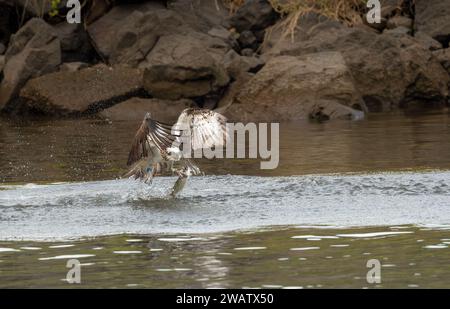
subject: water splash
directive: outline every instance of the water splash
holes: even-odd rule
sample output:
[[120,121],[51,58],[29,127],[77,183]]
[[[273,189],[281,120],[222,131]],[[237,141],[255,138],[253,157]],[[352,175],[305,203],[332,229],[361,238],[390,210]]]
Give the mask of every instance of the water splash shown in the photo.
[[31,240],[62,239],[127,233],[138,234],[167,233],[208,233],[280,225],[333,226],[349,227],[411,224],[415,225],[449,227],[450,221],[450,172],[435,172],[431,173],[390,173],[355,175],[320,175],[280,177],[224,176],[193,177],[178,199],[167,198],[168,190],[176,179],[172,177],[157,178],[151,187],[131,180],[119,180],[38,185],[1,186],[0,195],[0,239],[27,239]]

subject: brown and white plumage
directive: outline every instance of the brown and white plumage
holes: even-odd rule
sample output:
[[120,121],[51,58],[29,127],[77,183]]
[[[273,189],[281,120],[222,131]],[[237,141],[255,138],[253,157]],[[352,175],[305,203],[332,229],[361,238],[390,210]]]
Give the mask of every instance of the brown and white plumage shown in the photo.
[[[227,137],[226,122],[226,118],[218,113],[210,110],[187,108],[181,113],[177,121],[173,126],[159,122],[151,118],[151,114],[147,113],[143,121],[134,138],[128,158],[127,166],[133,166],[125,176],[143,180],[145,182],[151,182],[153,176],[165,170],[171,170],[177,173],[181,179],[176,183],[182,183],[184,187],[185,179],[192,174],[199,174],[200,170],[190,159],[196,150],[208,148],[221,147],[225,145]],[[182,167],[177,170],[173,170],[173,166],[174,162],[181,163]],[[175,187],[172,192],[178,192]],[[183,149],[183,147],[189,147],[189,149]]]

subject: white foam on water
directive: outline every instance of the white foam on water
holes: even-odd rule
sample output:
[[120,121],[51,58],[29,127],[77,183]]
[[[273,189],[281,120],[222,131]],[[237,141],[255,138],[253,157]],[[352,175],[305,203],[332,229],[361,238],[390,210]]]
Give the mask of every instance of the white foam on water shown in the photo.
[[41,258],[37,259],[43,261],[49,260],[53,260],[68,259],[75,259],[91,257],[95,257],[95,255],[91,254],[76,254],[72,255],[62,255],[50,257]]
[[291,251],[300,251],[315,250],[320,249],[320,247],[299,247],[297,248],[290,248]]
[[158,238],[159,241],[168,242],[176,242],[193,241],[199,241],[206,240],[203,238]]
[[239,248],[234,248],[234,250],[242,251],[251,250],[264,250],[268,248],[266,247],[237,247]]
[[448,246],[446,245],[439,244],[437,245],[428,245],[423,247],[423,248],[428,249],[441,249],[448,248]]
[[397,235],[404,234],[410,234],[414,232],[410,231],[403,231],[401,232],[379,232],[365,233],[345,234],[337,234],[336,236],[340,237],[359,238],[371,238],[385,236]]
[[139,254],[143,252],[141,251],[136,250],[134,251],[127,251],[123,250],[125,251],[113,251],[114,254]]
[[76,245],[72,244],[66,244],[62,245],[53,245],[48,247],[54,249],[61,248],[66,248],[73,247]]
[[16,249],[10,248],[0,248],[0,252],[18,252],[21,251]]
[[295,239],[303,239],[312,240],[319,239],[317,240],[324,239],[338,239],[338,237],[336,236],[327,236],[309,235],[296,235],[298,236],[293,236],[290,238]]

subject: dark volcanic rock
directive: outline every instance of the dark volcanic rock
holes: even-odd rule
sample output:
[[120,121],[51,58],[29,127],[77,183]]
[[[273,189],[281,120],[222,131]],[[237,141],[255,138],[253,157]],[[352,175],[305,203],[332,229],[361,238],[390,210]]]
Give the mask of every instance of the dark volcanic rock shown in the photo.
[[448,47],[450,39],[450,0],[416,0],[415,5],[416,9],[415,24],[417,30],[426,33],[437,40],[441,42],[444,46]]
[[404,27],[410,29],[412,29],[413,23],[412,19],[408,17],[404,16],[394,16],[387,21],[387,25],[386,25],[388,29],[393,29],[399,27]]
[[160,38],[158,42],[146,58],[144,78],[144,85],[146,90],[153,96],[157,98],[168,99],[191,98],[203,96],[224,86],[228,83],[229,79],[228,75],[225,69],[219,61],[223,56],[226,51],[221,49],[214,50],[212,46],[208,47],[208,42],[192,36],[172,35],[168,35]]
[[[238,46],[232,34],[219,24],[210,23],[197,16],[202,9],[211,8],[211,1],[176,1],[168,6],[172,9],[167,9],[159,3],[152,2],[135,5],[123,5],[115,7],[107,14],[88,27],[88,31],[98,52],[105,60],[112,64],[127,64],[134,67],[146,67],[142,63],[160,38],[166,35],[190,35],[195,32],[210,37],[208,40],[220,41],[218,45]],[[180,9],[189,4],[184,10]]]
[[265,58],[275,55],[300,55],[325,51],[341,51],[354,78],[356,87],[369,104],[369,109],[374,111],[387,110],[401,106],[412,106],[415,100],[426,100],[432,106],[443,104],[448,96],[448,87],[449,77],[447,73],[427,48],[422,46],[421,42],[408,35],[399,33],[390,33],[377,34],[362,27],[355,27],[351,28],[334,21],[328,21],[325,17],[313,16],[301,22],[293,43],[289,38],[282,40],[275,37],[270,41],[266,42]]
[[[0,55],[0,76],[2,72],[4,67],[5,61],[5,57],[6,56]],[[1,83],[1,78],[0,81]]]
[[223,64],[229,75],[231,77],[235,79],[244,72],[255,72],[262,68],[264,64],[263,60],[253,56],[242,56],[238,54],[233,50],[231,50],[224,56]]
[[447,71],[450,75],[450,49],[441,49],[439,50],[433,51],[433,54],[442,65]]
[[47,24],[41,19],[33,18],[15,34],[11,38],[11,40],[5,55],[4,78],[0,86],[0,109],[6,106],[6,104],[16,97],[21,87],[25,84],[28,79],[52,72],[57,70],[61,60],[60,42],[53,28]]
[[62,59],[63,62],[75,62],[79,61],[88,62],[92,60],[94,52],[89,40],[89,37],[83,26],[80,24],[70,24],[66,22],[63,22],[53,26],[54,27],[59,38],[61,43]]
[[240,33],[246,30],[254,31],[263,30],[277,21],[278,15],[267,0],[246,0],[245,2],[230,19],[230,25],[235,28]]
[[300,57],[288,56],[278,56],[269,60],[263,68],[240,89],[225,113],[231,121],[285,121],[307,119],[321,111],[331,119],[340,118],[359,119],[363,117],[363,112],[355,110],[350,107],[357,107],[361,109],[365,109],[361,96],[355,87],[353,78],[340,52],[326,52],[306,55]]
[[241,48],[246,49],[244,48],[256,49],[257,47],[257,40],[252,31],[246,30],[241,33],[238,39],[239,45],[240,43]]
[[60,71],[66,71],[73,72],[89,67],[89,65],[88,63],[80,62],[65,62],[67,63],[62,63],[59,68]]
[[[111,54],[114,50],[114,48],[120,38],[118,34],[121,29],[130,27],[135,23],[129,18],[134,12],[144,14],[156,10],[165,8],[160,3],[148,2],[150,3],[122,5],[112,8],[107,14],[88,26],[88,32],[97,51],[103,59],[108,60]],[[131,23],[131,26],[126,24]]]
[[118,102],[125,100],[138,94],[142,91],[142,73],[138,70],[122,66],[114,67],[110,67],[103,65],[99,65],[74,72],[58,72],[46,75],[30,80],[22,90],[20,96],[28,108],[45,114],[54,115],[60,114],[64,115],[90,113],[95,113],[102,109],[113,105]]

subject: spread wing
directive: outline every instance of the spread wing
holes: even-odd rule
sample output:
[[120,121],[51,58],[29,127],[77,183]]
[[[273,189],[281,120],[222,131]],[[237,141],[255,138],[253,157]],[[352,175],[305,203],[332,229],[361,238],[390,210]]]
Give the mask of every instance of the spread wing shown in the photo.
[[226,117],[214,111],[206,109],[196,109],[188,108],[181,113],[172,131],[177,137],[183,136],[187,138],[187,141],[190,141],[190,146],[192,151],[208,148],[218,147],[222,147],[225,145],[227,138],[226,121]]
[[128,157],[127,165],[129,166],[141,160],[153,155],[151,148],[151,146],[155,146],[161,153],[165,153],[167,148],[171,147],[176,138],[171,133],[172,126],[154,120],[146,116],[136,134]]

